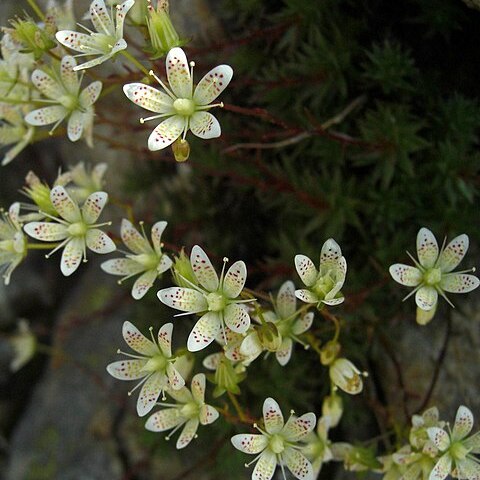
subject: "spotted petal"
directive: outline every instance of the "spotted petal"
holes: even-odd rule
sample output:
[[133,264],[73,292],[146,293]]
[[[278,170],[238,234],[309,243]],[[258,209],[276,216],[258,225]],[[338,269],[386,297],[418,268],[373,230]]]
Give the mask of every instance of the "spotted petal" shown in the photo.
[[66,226],[62,224],[51,222],[30,222],[24,226],[25,232],[31,237],[42,241],[53,242],[63,240],[69,236]]
[[296,442],[303,438],[311,432],[312,432],[315,427],[316,423],[316,418],[315,414],[310,412],[305,414],[298,418],[291,416],[285,425],[282,433],[288,441]]
[[243,334],[247,331],[250,326],[250,317],[245,307],[238,304],[230,304],[225,307],[224,314],[224,320],[228,328],[234,332]]
[[164,93],[150,86],[140,83],[132,83],[124,85],[123,90],[128,99],[137,105],[147,110],[157,113],[166,113],[173,112],[173,101],[171,97]]
[[122,219],[121,228],[121,237],[123,242],[130,250],[136,254],[147,253],[151,253],[151,247],[147,239],[140,234],[130,221],[126,219]]
[[318,275],[318,272],[310,258],[304,255],[295,255],[295,265],[297,272],[301,279],[304,284],[308,287],[310,287],[314,285]]
[[280,408],[278,404],[274,399],[269,397],[264,401],[263,408],[263,415],[266,431],[270,434],[275,434],[280,432],[284,425],[284,421],[282,413]]
[[221,326],[219,315],[215,312],[208,312],[199,319],[192,330],[188,338],[187,345],[188,350],[192,352],[199,351],[208,346],[215,338],[220,330]]
[[416,293],[415,297],[416,303],[419,308],[423,310],[430,310],[435,307],[438,298],[438,294],[437,290],[433,287],[429,286],[422,286]]
[[148,148],[152,151],[156,151],[164,148],[172,144],[181,135],[185,128],[185,119],[177,114],[161,122],[153,131],[150,135],[148,141]]
[[112,239],[105,233],[99,229],[93,228],[95,229],[89,229],[86,234],[86,244],[88,248],[96,253],[101,254],[105,254],[110,253],[116,250],[116,246]]
[[208,306],[206,299],[201,293],[194,289],[179,287],[170,287],[159,291],[157,295],[161,302],[170,307],[179,310],[187,312],[196,313],[207,310]]
[[320,274],[322,275],[326,274],[330,270],[335,270],[339,261],[342,256],[341,248],[338,244],[334,239],[330,238],[323,245],[321,250],[320,259]]
[[177,403],[182,403],[184,404],[189,403],[193,401],[193,397],[191,393],[188,388],[184,387],[183,388],[176,390],[169,389],[168,391],[168,395],[174,399]]
[[464,406],[460,406],[457,411],[456,416],[455,423],[452,432],[452,439],[457,441],[462,440],[469,434],[473,427],[473,414],[468,408]]
[[86,69],[91,68],[100,64],[111,58],[114,54],[114,48],[118,51],[126,48],[126,42],[122,39],[123,44],[120,44],[117,48],[117,43],[114,47],[111,52],[101,55],[89,61],[83,63],[74,67],[75,71],[85,70]]
[[81,217],[80,210],[76,202],[74,202],[66,191],[63,186],[55,186],[51,191],[50,195],[51,201],[55,209],[60,215],[64,219],[71,223],[79,222],[82,218]]
[[297,479],[302,480],[314,480],[313,471],[312,465],[302,453],[298,450],[292,448],[288,448],[284,451],[283,458],[287,466],[290,471]]
[[441,253],[439,258],[438,265],[442,272],[446,273],[450,272],[457,267],[464,257],[469,247],[469,238],[465,233],[453,239],[445,248]]
[[293,342],[291,338],[288,337],[283,339],[279,349],[276,352],[276,358],[279,363],[281,366],[285,366],[289,361],[291,357],[293,345]]
[[117,39],[123,38],[123,32],[124,22],[127,14],[134,4],[136,0],[127,0],[120,4],[116,8],[116,27],[115,31]]
[[245,263],[242,261],[237,261],[231,265],[224,277],[223,287],[223,291],[226,296],[231,299],[234,299],[238,297],[243,289],[246,281],[247,273],[247,269]]
[[195,418],[188,421],[185,425],[177,441],[176,446],[177,449],[181,449],[186,447],[191,441],[195,437],[199,424],[199,420]]
[[161,255],[162,251],[162,249],[161,238],[164,231],[167,226],[168,225],[166,221],[159,221],[154,224],[151,231],[152,241],[154,246],[155,252],[159,255]]
[[[69,93],[77,96],[80,84],[77,73],[73,70],[77,63],[74,57],[68,55],[61,58],[60,73],[63,85]],[[51,98],[58,100],[58,92],[57,95]]]
[[161,327],[158,333],[158,343],[161,351],[165,357],[170,358],[172,355],[171,345],[172,339],[173,327],[173,323],[167,323]]
[[124,360],[118,361],[111,363],[107,366],[107,372],[112,376],[117,379],[122,380],[136,380],[144,377],[148,374],[143,370],[142,370],[146,363],[147,360],[135,359]]
[[208,425],[214,422],[218,419],[219,415],[218,411],[213,407],[209,405],[206,404],[201,406],[199,417],[200,423],[203,425]]
[[306,303],[317,303],[320,301],[319,300],[316,294],[315,294],[309,290],[303,289],[299,289],[295,291],[295,296],[302,301]]
[[67,128],[67,135],[70,141],[75,142],[79,140],[82,136],[84,131],[85,125],[88,121],[88,115],[82,112],[77,110],[72,113],[69,118]]
[[61,261],[61,271],[63,275],[68,276],[74,273],[77,269],[82,259],[84,250],[84,243],[81,239],[77,238],[73,238],[66,244],[63,250]]
[[331,306],[335,306],[340,304],[344,302],[344,298],[342,294],[341,296],[335,298],[327,299],[323,299],[321,302],[327,305]]
[[169,51],[166,58],[166,66],[168,82],[175,96],[179,98],[192,98],[192,79],[190,73],[188,61],[184,51],[180,48],[176,47]]
[[152,341],[147,338],[131,323],[128,321],[124,321],[122,328],[122,334],[125,341],[131,349],[141,354],[148,356],[152,356],[158,354],[158,350]]
[[84,89],[82,91],[79,97],[80,104],[83,108],[87,108],[93,105],[98,99],[102,90],[102,83],[99,81],[95,81],[90,84]]
[[417,286],[421,283],[422,279],[422,274],[419,269],[415,267],[402,264],[394,264],[389,267],[389,271],[391,276],[396,282],[406,286],[413,287]]
[[96,222],[103,210],[105,206],[108,201],[108,194],[105,192],[94,192],[86,199],[82,207],[82,215],[85,222],[90,225]]
[[308,312],[308,313],[304,315],[294,323],[292,330],[293,334],[295,335],[299,335],[309,330],[313,322],[314,316],[313,312]]
[[145,424],[145,428],[150,431],[157,432],[161,432],[166,431],[172,429],[181,424],[184,420],[180,413],[179,409],[175,408],[166,408],[155,413],[150,416]]
[[149,413],[155,405],[161,393],[167,386],[167,377],[162,373],[157,372],[152,374],[144,383],[140,392],[137,403],[137,414],[142,417]]
[[[64,30],[56,33],[55,37],[59,43],[70,49],[83,53],[94,54],[99,54],[104,53],[96,47],[94,41],[92,41],[91,36],[87,34],[69,30]],[[78,65],[73,69],[78,71]]]
[[231,441],[234,447],[244,453],[251,454],[258,454],[267,447],[268,443],[268,438],[261,434],[237,434],[232,437]]
[[31,79],[34,86],[46,97],[54,100],[58,100],[59,96],[63,95],[62,88],[58,81],[54,80],[50,75],[41,70],[37,69],[33,71]]
[[217,370],[220,360],[222,356],[222,353],[218,352],[217,353],[211,354],[204,358],[202,364],[206,369],[214,371]]
[[418,258],[420,263],[423,267],[428,269],[433,267],[438,257],[439,251],[437,241],[435,237],[431,231],[426,228],[421,228],[417,235],[416,245]]
[[447,292],[456,293],[467,293],[476,289],[480,285],[480,280],[476,276],[467,274],[454,274],[454,273],[442,277],[441,281],[439,285],[441,289]]
[[269,480],[272,478],[276,468],[277,462],[276,456],[273,452],[266,448],[260,456],[258,460],[252,473],[252,480]]
[[477,461],[467,457],[463,460],[457,461],[456,465],[457,475],[458,473],[458,478],[472,480],[480,480],[480,465]]
[[295,287],[292,281],[286,281],[280,288],[277,297],[277,308],[279,316],[284,319],[290,317],[295,313],[296,307]]
[[125,276],[131,276],[139,273],[143,271],[144,267],[140,264],[131,259],[127,258],[116,258],[103,262],[101,265],[102,270],[112,275]]
[[440,458],[435,465],[429,476],[429,480],[444,480],[450,474],[452,466],[452,460],[451,456],[447,453]]
[[219,280],[216,272],[208,256],[200,246],[196,245],[192,248],[190,259],[191,265],[195,275],[201,286],[205,288],[208,292],[213,292],[217,290],[219,285]]
[[168,378],[169,383],[169,387],[173,390],[178,390],[184,387],[185,385],[185,381],[178,371],[175,368],[170,362],[167,366],[166,370]]
[[168,270],[172,267],[173,263],[173,261],[167,255],[163,254],[161,257],[160,263],[157,267],[157,274],[161,274]]
[[111,17],[104,2],[104,0],[94,0],[90,5],[90,19],[98,33],[104,34],[110,36],[115,36],[115,30],[112,18]]
[[195,375],[192,379],[191,385],[191,389],[193,397],[198,403],[203,403],[205,395],[206,381],[205,375],[200,373]]
[[208,112],[204,111],[198,111],[193,114],[190,120],[190,129],[194,135],[198,137],[203,139],[207,139],[218,138],[221,134],[221,128],[219,123],[215,116]]
[[197,105],[208,105],[220,95],[230,82],[233,76],[233,69],[227,65],[219,65],[208,72],[200,81],[195,89],[194,95],[193,99]]
[[435,427],[429,427],[427,431],[428,436],[437,448],[442,452],[448,449],[450,445],[450,438],[447,432],[441,428]]
[[29,124],[35,126],[43,126],[52,124],[60,121],[64,119],[68,113],[65,107],[58,105],[51,106],[45,107],[29,112],[25,117],[25,121]]
[[155,281],[158,276],[158,273],[156,269],[151,269],[142,274],[135,282],[132,288],[132,297],[136,300],[143,298],[148,291],[153,285]]

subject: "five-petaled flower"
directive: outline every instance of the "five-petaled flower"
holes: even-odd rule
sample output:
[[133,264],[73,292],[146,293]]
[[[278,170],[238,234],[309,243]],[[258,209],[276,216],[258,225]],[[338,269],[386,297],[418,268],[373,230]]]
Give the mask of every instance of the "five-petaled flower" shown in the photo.
[[215,138],[221,136],[221,126],[215,117],[206,110],[223,104],[211,104],[229,84],[233,75],[233,69],[227,65],[220,65],[214,68],[205,75],[194,89],[193,82],[193,62],[190,64],[192,71],[190,71],[186,55],[181,48],[176,47],[170,50],[166,59],[166,68],[169,87],[151,71],[150,73],[159,83],[163,87],[163,92],[142,83],[132,83],[124,86],[125,95],[134,103],[157,114],[151,117],[140,119],[141,123],[150,120],[165,118],[153,131],[148,140],[148,148],[153,151],[162,149],[170,145],[181,136],[183,141],[189,129],[195,135],[203,139]]
[[297,418],[292,413],[286,424],[278,404],[273,398],[267,398],[263,405],[263,415],[265,430],[261,429],[254,423],[255,428],[260,431],[260,434],[239,434],[232,437],[231,441],[235,448],[247,454],[256,454],[255,459],[247,465],[257,462],[252,474],[252,479],[271,480],[278,463],[281,467],[283,475],[285,480],[284,464],[296,478],[304,480],[314,480],[313,468],[311,464],[300,450],[298,442],[306,437],[315,428],[316,418],[314,413],[307,413]]
[[190,334],[187,343],[188,351],[198,351],[208,346],[225,327],[237,333],[245,333],[250,325],[250,317],[245,307],[239,304],[251,301],[250,299],[244,300],[238,298],[243,290],[247,275],[246,264],[242,261],[235,261],[224,275],[225,264],[229,260],[225,258],[220,280],[207,255],[200,246],[196,245],[192,249],[190,259],[194,274],[198,281],[198,285],[192,283],[184,278],[191,288],[175,287],[166,288],[158,292],[159,299],[166,305],[185,312],[202,314]]
[[11,275],[14,270],[21,262],[25,257],[27,253],[27,244],[25,236],[22,230],[22,226],[19,219],[20,203],[15,203],[10,206],[8,213],[2,212],[0,220],[0,270],[3,274],[5,286],[9,284]]
[[480,477],[480,464],[479,459],[473,454],[480,454],[480,432],[477,433],[467,438],[473,427],[473,416],[471,411],[465,406],[460,406],[457,412],[454,426],[452,430],[446,431],[442,428],[436,427],[431,427],[427,429],[428,436],[435,446],[441,452],[441,456],[430,474],[429,480],[443,480],[450,474],[456,478],[471,480],[478,480]]
[[160,395],[165,399],[165,391],[169,389],[178,390],[185,386],[185,381],[174,365],[177,357],[173,356],[171,348],[173,324],[168,322],[159,329],[157,342],[153,335],[153,328],[149,328],[152,340],[147,339],[134,325],[127,321],[123,323],[122,333],[125,341],[131,349],[142,355],[136,355],[117,351],[131,358],[113,362],[107,366],[108,373],[118,380],[141,380],[129,393],[129,395],[138,388],[142,386],[137,403],[137,412],[139,416],[144,416],[152,410]]
[[204,373],[199,373],[192,378],[191,385],[191,392],[188,388],[184,387],[179,390],[169,390],[168,393],[176,402],[176,404],[162,403],[158,405],[167,407],[151,415],[148,419],[145,425],[145,429],[155,432],[160,432],[172,430],[166,438],[168,439],[180,428],[184,426],[176,444],[176,449],[181,449],[187,446],[196,435],[199,424],[208,425],[212,423],[218,418],[219,414],[215,408],[205,403],[205,387],[206,381]]
[[85,89],[80,90],[81,84],[78,73],[74,71],[77,61],[71,56],[64,56],[61,61],[59,74],[53,70],[51,74],[39,69],[34,71],[31,78],[33,85],[49,100],[43,100],[50,105],[31,111],[26,115],[25,120],[28,124],[35,126],[54,125],[50,132],[52,133],[63,120],[68,118],[67,134],[69,139],[74,142],[84,137],[89,147],[93,146],[92,136],[94,111],[93,104],[97,101],[102,89],[102,83],[98,81],[91,82]]
[[90,6],[90,18],[96,31],[94,32],[82,26],[88,33],[83,33],[70,30],[63,30],[56,33],[56,39],[63,45],[73,50],[80,52],[80,56],[94,55],[97,57],[73,68],[79,70],[90,68],[102,63],[111,58],[119,52],[127,48],[127,44],[123,37],[124,21],[128,12],[135,2],[134,0],[127,0],[121,4],[116,6],[116,17],[114,22],[113,17],[113,13],[109,12],[103,0],[93,0]]
[[417,250],[418,262],[407,252],[412,259],[416,266],[397,264],[390,266],[389,271],[393,279],[400,284],[411,287],[415,287],[413,291],[406,296],[404,300],[415,294],[415,299],[417,306],[417,322],[421,324],[428,323],[433,317],[436,309],[439,293],[450,305],[454,306],[447,297],[445,292],[452,293],[466,293],[478,288],[480,280],[475,276],[468,273],[476,270],[472,269],[458,272],[452,272],[460,263],[468,250],[469,242],[468,236],[463,234],[455,238],[440,250],[436,239],[432,232],[426,228],[421,228],[417,236]]
[[97,254],[105,254],[113,252],[116,248],[114,243],[99,227],[110,224],[110,222],[99,224],[95,224],[108,200],[108,194],[104,192],[95,192],[88,197],[81,208],[68,194],[63,186],[56,186],[50,191],[51,202],[61,218],[44,214],[53,220],[49,222],[28,222],[24,227],[25,232],[35,239],[47,242],[61,242],[50,252],[49,256],[59,249],[64,247],[61,260],[61,271],[66,276],[73,274],[79,266],[82,259],[86,262],[86,247]]
[[296,271],[307,288],[296,290],[295,293],[296,297],[307,303],[314,303],[319,306],[323,303],[332,306],[340,304],[344,301],[344,297],[340,290],[344,283],[346,277],[347,267],[346,261],[342,254],[340,247],[334,239],[328,239],[324,244],[321,249],[319,270],[317,270],[311,259],[304,255],[296,255],[295,260]]
[[132,289],[132,297],[137,300],[142,298],[151,287],[157,278],[171,267],[173,262],[167,255],[162,252],[161,236],[168,223],[164,221],[157,222],[153,225],[151,233],[153,247],[147,238],[145,233],[141,234],[127,219],[123,219],[121,226],[121,236],[123,243],[134,253],[126,255],[124,258],[115,258],[102,263],[101,268],[106,272],[110,274],[123,276],[122,281],[133,276],[144,272],[135,282]]

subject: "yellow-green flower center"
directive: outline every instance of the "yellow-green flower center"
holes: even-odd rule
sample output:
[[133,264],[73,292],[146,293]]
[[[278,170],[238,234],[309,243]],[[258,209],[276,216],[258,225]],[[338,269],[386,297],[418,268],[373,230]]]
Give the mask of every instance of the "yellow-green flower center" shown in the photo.
[[209,294],[206,297],[208,305],[208,310],[216,312],[220,311],[224,309],[226,305],[226,300],[224,296],[220,293],[218,292],[213,292]]
[[183,98],[179,98],[174,101],[173,106],[173,107],[175,111],[178,115],[187,116],[191,116],[195,111],[195,104],[193,100],[191,99]]
[[279,454],[283,452],[285,448],[285,443],[284,438],[279,435],[276,434],[269,438],[269,447],[274,454]]
[[76,237],[84,236],[88,230],[88,226],[82,221],[74,223],[73,223],[69,226],[67,230],[68,232],[71,236],[78,236]]
[[94,46],[106,54],[110,53],[114,46],[117,40],[114,36],[104,34],[100,33],[95,33],[91,35],[93,37],[95,44]]
[[335,283],[329,273],[318,278],[315,284],[312,288],[313,292],[321,299],[324,299],[327,294],[331,291]]
[[424,275],[424,281],[427,285],[431,285],[432,286],[437,284],[441,281],[442,275],[442,271],[438,268],[433,268],[431,269],[426,271]]
[[180,411],[181,415],[185,418],[187,418],[191,419],[197,417],[199,413],[199,408],[197,404],[193,402],[189,402],[182,407]]
[[78,99],[76,96],[72,95],[63,95],[58,100],[60,104],[64,106],[67,110],[72,111],[77,109],[78,107]]
[[456,442],[451,445],[449,450],[451,455],[455,460],[460,461],[465,460],[468,453],[469,453],[469,449],[464,446],[461,442]]
[[145,365],[142,370],[149,372],[160,372],[165,370],[168,363],[167,359],[163,356],[163,355],[159,354],[150,358]]
[[150,254],[143,254],[135,255],[131,257],[134,261],[140,264],[145,267],[146,270],[149,270],[156,269],[158,265],[159,261],[159,260],[156,254],[152,253]]

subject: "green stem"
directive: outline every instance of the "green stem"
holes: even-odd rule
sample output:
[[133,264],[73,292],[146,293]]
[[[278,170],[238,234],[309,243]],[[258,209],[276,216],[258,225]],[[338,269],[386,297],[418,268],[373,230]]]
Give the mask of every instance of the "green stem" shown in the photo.
[[235,395],[230,392],[227,391],[228,396],[234,407],[240,420],[245,421],[247,417],[246,416],[243,411],[235,396]]
[[37,0],[27,0],[30,6],[41,20],[45,20],[45,16],[44,14],[38,5],[36,1]]
[[126,58],[133,64],[142,72],[147,76],[149,76],[149,71],[134,57],[127,51],[122,49],[121,54]]
[[38,250],[51,249],[56,247],[60,244],[58,243],[42,243],[44,244],[36,243],[29,243],[27,246],[28,249],[34,250]]

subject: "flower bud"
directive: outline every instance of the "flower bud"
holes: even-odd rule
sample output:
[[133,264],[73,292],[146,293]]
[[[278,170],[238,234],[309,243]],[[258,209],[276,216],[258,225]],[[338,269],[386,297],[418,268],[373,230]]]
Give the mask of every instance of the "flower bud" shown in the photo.
[[51,36],[49,35],[30,18],[24,19],[18,18],[11,21],[12,28],[8,30],[14,40],[18,42],[23,46],[22,53],[33,53],[35,60],[39,60],[45,53],[54,48],[56,44]]
[[331,364],[336,358],[340,350],[340,344],[336,341],[331,341],[327,342],[321,350],[321,363],[326,366]]
[[277,328],[275,324],[271,322],[267,322],[255,328],[256,329],[259,340],[262,346],[267,350],[271,352],[276,352],[280,348],[282,341],[282,337]]
[[240,389],[238,385],[247,375],[242,371],[238,371],[230,360],[223,355],[222,355],[219,360],[218,366],[214,375],[214,382],[216,386],[212,395],[216,398],[222,395],[227,391],[236,395],[240,394]]
[[25,179],[26,185],[23,189],[23,191],[38,207],[39,211],[46,213],[53,216],[58,215],[52,203],[50,195],[51,189],[46,183],[42,183],[35,173],[33,171],[29,171]]
[[172,271],[174,282],[177,286],[187,288],[191,288],[193,284],[198,286],[198,281],[195,276],[190,261],[183,248],[182,249],[178,257],[176,257],[173,266]]
[[186,42],[181,40],[171,21],[168,10],[168,1],[164,0],[158,0],[157,6],[156,10],[152,5],[150,0],[148,2],[148,13],[146,19],[147,27],[150,39],[151,46],[147,51],[152,54],[151,60],[154,60],[166,55],[172,48],[184,45]]
[[343,412],[343,399],[338,395],[334,393],[330,395],[325,397],[322,404],[322,417],[329,417],[330,426],[332,428],[337,426],[342,416]]
[[330,366],[329,372],[331,381],[339,388],[350,394],[357,394],[361,392],[363,388],[363,382],[361,377],[361,373],[352,362],[344,358],[338,358]]
[[172,144],[172,150],[174,154],[176,162],[184,162],[189,159],[190,151],[190,146],[187,140],[179,138]]

